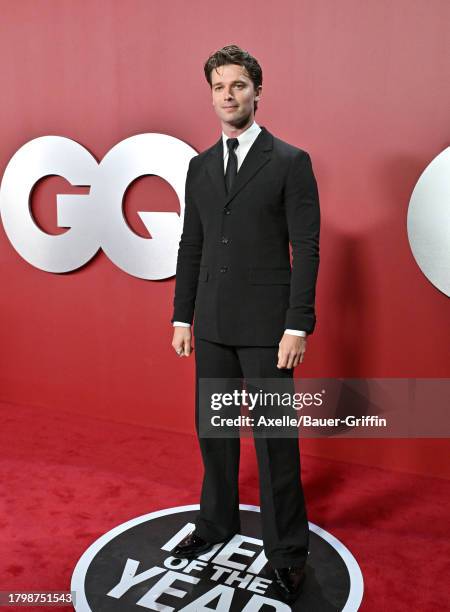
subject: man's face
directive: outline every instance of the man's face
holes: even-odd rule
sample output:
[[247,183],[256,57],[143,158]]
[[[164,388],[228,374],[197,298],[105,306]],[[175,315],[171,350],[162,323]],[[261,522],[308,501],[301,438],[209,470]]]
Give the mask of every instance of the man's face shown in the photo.
[[213,105],[216,113],[222,122],[231,126],[238,128],[248,123],[254,116],[254,101],[260,100],[261,85],[256,92],[253,83],[244,67],[233,64],[229,64],[218,68],[211,71],[212,94]]

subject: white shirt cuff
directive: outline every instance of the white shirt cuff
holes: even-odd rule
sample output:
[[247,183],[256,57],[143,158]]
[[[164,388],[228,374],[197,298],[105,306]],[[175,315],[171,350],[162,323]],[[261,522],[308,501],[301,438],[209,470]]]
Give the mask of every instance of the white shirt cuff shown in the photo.
[[307,337],[307,332],[301,330],[285,329],[285,333],[292,335],[303,337]]
[[174,321],[173,324],[174,327],[191,327],[191,325],[189,323],[183,322]]

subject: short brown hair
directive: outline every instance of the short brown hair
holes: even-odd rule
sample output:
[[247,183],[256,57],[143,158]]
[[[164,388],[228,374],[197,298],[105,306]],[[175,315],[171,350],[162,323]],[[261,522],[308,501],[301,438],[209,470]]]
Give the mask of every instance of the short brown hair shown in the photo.
[[[236,45],[232,44],[224,47],[218,50],[207,59],[204,65],[204,70],[206,79],[212,88],[211,71],[214,69],[229,64],[236,64],[244,67],[253,83],[255,91],[262,85],[262,71],[261,67],[256,59],[246,51]],[[254,110],[257,111],[257,100],[254,103]]]

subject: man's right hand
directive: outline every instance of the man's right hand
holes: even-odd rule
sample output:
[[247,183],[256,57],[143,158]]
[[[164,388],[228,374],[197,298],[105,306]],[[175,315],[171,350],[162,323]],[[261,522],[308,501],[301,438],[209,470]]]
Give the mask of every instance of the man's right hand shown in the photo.
[[192,340],[191,329],[190,327],[181,327],[175,326],[174,331],[172,345],[175,351],[180,357],[184,356],[188,357],[194,349],[191,345]]

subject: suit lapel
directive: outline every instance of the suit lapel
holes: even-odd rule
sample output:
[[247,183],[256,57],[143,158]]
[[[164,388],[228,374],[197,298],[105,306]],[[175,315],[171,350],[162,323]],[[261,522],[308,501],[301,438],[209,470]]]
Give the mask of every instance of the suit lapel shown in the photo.
[[228,205],[237,194],[271,158],[271,153],[273,146],[273,137],[264,126],[261,126],[261,131],[253,143],[240,167],[231,191],[228,195],[226,192],[224,178],[223,155],[223,150],[222,137],[211,149],[206,164],[207,171],[212,181],[222,200],[225,200],[225,205]]
[[223,149],[222,138],[220,138],[218,142],[212,147],[205,161],[206,169],[213,184],[220,196],[221,200],[225,200],[227,196],[225,186],[223,159]]

